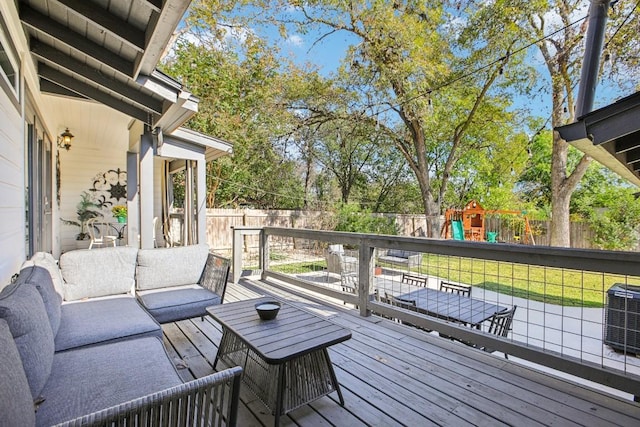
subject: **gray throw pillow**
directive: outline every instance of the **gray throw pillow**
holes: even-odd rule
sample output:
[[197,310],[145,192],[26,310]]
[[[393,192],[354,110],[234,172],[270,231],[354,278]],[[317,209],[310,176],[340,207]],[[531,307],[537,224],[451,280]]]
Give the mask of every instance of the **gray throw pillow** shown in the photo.
[[36,287],[23,283],[15,283],[0,291],[0,319],[4,319],[8,325],[17,347],[33,398],[37,398],[42,390],[50,375],[54,356],[54,343],[53,334],[43,301]]
[[33,401],[32,397],[19,353],[7,324],[5,320],[0,319],[0,362],[0,401],[0,411],[1,417],[4,421],[0,420],[0,425],[10,425],[5,422],[18,426],[31,426],[35,425],[35,415]]
[[54,288],[61,298],[64,296],[63,284],[64,282],[59,268],[57,262],[50,253],[44,252],[36,252],[31,258],[28,262],[32,265],[45,268],[50,273]]
[[57,293],[48,270],[42,267],[35,266],[22,269],[16,283],[24,282],[36,287],[40,294],[44,303],[54,337],[57,333],[61,320],[61,309],[62,297]]

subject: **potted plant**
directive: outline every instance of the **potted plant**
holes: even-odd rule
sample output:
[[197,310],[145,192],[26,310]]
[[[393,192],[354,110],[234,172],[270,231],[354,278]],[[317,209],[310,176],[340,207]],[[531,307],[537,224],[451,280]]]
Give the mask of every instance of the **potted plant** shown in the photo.
[[90,194],[85,191],[81,194],[79,203],[76,206],[77,220],[68,220],[62,219],[62,222],[67,225],[73,225],[79,227],[80,231],[76,236],[77,246],[80,247],[85,247],[84,241],[89,239],[89,235],[87,231],[87,221],[93,218],[100,216],[100,214],[96,209],[100,207],[93,201]]
[[127,207],[124,205],[116,205],[112,207],[112,212],[114,217],[116,217],[119,223],[123,223],[126,222],[127,214]]

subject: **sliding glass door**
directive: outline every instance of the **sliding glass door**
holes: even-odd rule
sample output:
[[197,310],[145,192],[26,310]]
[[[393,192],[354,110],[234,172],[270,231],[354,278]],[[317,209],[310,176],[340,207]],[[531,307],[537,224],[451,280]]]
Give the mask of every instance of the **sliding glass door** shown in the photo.
[[28,114],[25,125],[26,129],[25,169],[26,223],[26,251],[28,257],[39,251],[52,252],[52,145],[51,141],[44,132],[39,120],[35,114]]

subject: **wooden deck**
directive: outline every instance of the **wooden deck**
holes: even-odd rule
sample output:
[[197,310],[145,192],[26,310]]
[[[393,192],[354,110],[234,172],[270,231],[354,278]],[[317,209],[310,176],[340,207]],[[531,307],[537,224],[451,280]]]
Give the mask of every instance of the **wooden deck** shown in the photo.
[[[536,425],[575,426],[640,426],[640,405],[518,365],[497,355],[491,355],[409,327],[376,317],[364,318],[348,307],[268,283],[243,279],[237,284],[230,284],[225,299],[225,303],[265,295],[275,295],[292,300],[298,305],[352,330],[352,339],[328,349],[345,399],[345,407],[340,407],[335,393],[296,410],[281,419],[281,425],[316,426],[390,426],[405,425],[414,427],[436,425],[450,426],[469,425],[496,426],[502,425],[525,426]],[[210,318],[189,320],[163,325],[166,346],[179,365],[186,366],[180,371],[185,380],[210,374],[221,334],[220,326]],[[263,404],[247,391],[242,391],[238,426],[272,426],[274,419]]]

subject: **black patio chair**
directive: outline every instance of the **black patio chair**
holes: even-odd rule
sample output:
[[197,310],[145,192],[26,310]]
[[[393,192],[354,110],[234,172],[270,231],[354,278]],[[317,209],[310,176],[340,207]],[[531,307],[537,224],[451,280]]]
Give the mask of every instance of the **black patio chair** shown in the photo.
[[441,281],[439,289],[440,291],[452,293],[460,295],[467,297],[470,297],[471,291],[471,287],[470,285],[451,283],[452,282]]
[[[490,323],[487,331],[489,334],[493,334],[500,337],[507,337],[512,328],[513,320],[517,305],[513,305],[512,309],[503,311],[495,314],[489,319]],[[490,353],[494,352],[496,350],[486,347],[478,347],[474,344],[465,342],[464,343]],[[505,358],[508,359],[508,354],[504,353]]]
[[427,277],[416,275],[409,273],[403,273],[402,276],[401,282],[406,284],[418,286],[423,287],[427,287]]
[[[385,298],[383,302],[385,302],[393,306],[413,311],[417,311],[416,302],[415,300],[406,299],[402,299],[394,296],[386,292],[385,293]],[[409,326],[414,326],[413,324],[405,322],[401,320],[396,318],[391,318],[397,322]]]

